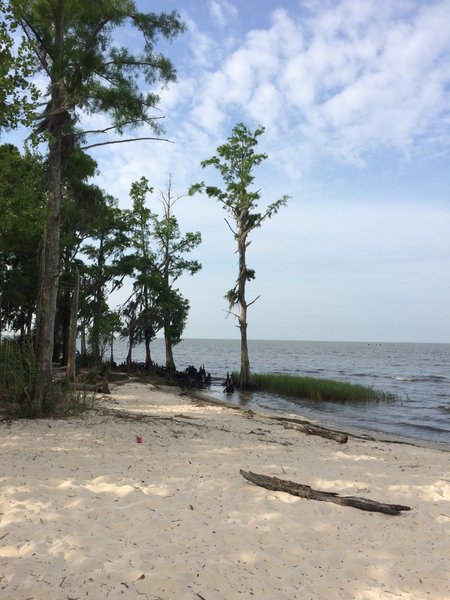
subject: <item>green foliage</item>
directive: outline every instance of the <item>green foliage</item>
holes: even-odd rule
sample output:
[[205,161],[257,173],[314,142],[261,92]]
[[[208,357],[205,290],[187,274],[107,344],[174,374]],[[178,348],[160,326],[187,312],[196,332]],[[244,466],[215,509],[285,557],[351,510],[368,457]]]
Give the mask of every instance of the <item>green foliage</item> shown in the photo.
[[44,165],[40,156],[27,152],[22,156],[16,147],[10,144],[0,145],[0,209],[1,219],[0,242],[0,319],[2,326],[24,333],[30,328],[35,305],[37,282],[37,254],[47,214],[45,205],[44,184]]
[[358,403],[384,401],[392,401],[396,399],[395,395],[388,393],[369,387],[345,382],[307,377],[300,377],[287,375],[271,374],[253,374],[253,382],[256,388],[262,391],[299,398],[309,398],[313,400],[322,401],[346,403]]
[[210,197],[219,201],[224,209],[234,222],[234,226],[227,222],[237,242],[239,258],[239,269],[235,287],[225,295],[231,309],[238,304],[245,305],[245,283],[255,278],[255,271],[246,267],[246,250],[249,244],[248,237],[252,230],[260,227],[265,220],[272,218],[289,199],[286,195],[268,205],[263,211],[259,210],[258,204],[261,198],[260,191],[251,189],[255,178],[252,171],[269,157],[264,153],[257,153],[255,149],[259,138],[264,132],[264,128],[260,126],[253,133],[244,123],[238,123],[233,129],[225,144],[218,146],[216,155],[202,162],[201,167],[214,166],[219,172],[225,185],[224,190],[214,186],[206,186],[203,182],[195,184],[189,190],[190,195],[203,191]]
[[224,190],[214,186],[206,186],[202,183],[191,186],[190,193],[194,193],[204,190],[208,196],[217,199],[223,207],[235,221],[239,229],[234,233],[237,238],[260,226],[267,219],[275,215],[281,207],[285,205],[289,197],[285,196],[269,205],[262,213],[258,212],[258,203],[261,197],[259,190],[250,190],[255,178],[252,171],[269,157],[264,153],[256,153],[255,148],[258,142],[258,137],[262,135],[265,129],[260,126],[253,133],[244,123],[238,123],[233,129],[225,144],[218,146],[217,155],[201,162],[201,167],[213,166],[218,170],[225,184]]
[[178,289],[174,289],[170,287],[164,287],[158,300],[161,306],[162,320],[165,338],[169,343],[171,348],[176,345],[181,341],[181,337],[186,326],[190,306],[188,300],[184,298]]
[[[120,132],[126,127],[147,123],[156,131],[160,131],[159,118],[152,113],[158,103],[159,97],[153,90],[157,82],[164,84],[175,80],[175,71],[170,60],[156,50],[156,45],[160,37],[171,40],[185,29],[177,12],[166,13],[140,12],[133,0],[104,0],[100,2],[86,2],[82,0],[64,0],[55,4],[54,0],[10,0],[13,16],[20,24],[31,44],[37,60],[37,69],[49,77],[51,83],[63,82],[64,105],[58,109],[58,115],[80,109],[90,114],[105,113],[111,118],[113,126]],[[142,39],[141,48],[133,52],[125,46],[119,46],[113,32],[130,24],[141,35],[134,38],[135,42]],[[51,130],[56,114],[47,107],[40,130]],[[140,89],[143,79],[146,84],[147,92],[143,93]]]
[[87,258],[87,264],[83,266],[82,281],[82,296],[80,304],[80,311],[84,318],[85,322],[91,321],[90,336],[90,342],[95,365],[100,364],[105,346],[110,342],[113,328],[117,329],[115,318],[110,311],[107,302],[107,294],[120,287],[129,267],[125,252],[130,243],[129,234],[129,225],[124,212],[118,208],[116,200],[110,196],[102,193],[101,200],[96,209],[96,218],[90,230],[90,240],[81,249],[82,254]]
[[162,285],[161,277],[155,266],[155,257],[151,248],[152,232],[152,212],[146,205],[146,195],[153,192],[153,188],[150,187],[147,178],[143,177],[138,181],[131,184],[130,195],[133,201],[133,208],[128,213],[128,223],[131,236],[131,242],[133,251],[133,261],[132,265],[134,281],[133,286],[133,295],[129,300],[125,310],[126,317],[129,322],[128,335],[131,344],[145,342],[146,348],[146,359],[147,367],[150,367],[150,344],[162,326],[162,320],[160,307],[157,301]]
[[29,43],[23,38],[15,49],[14,39],[17,35],[19,24],[11,8],[10,2],[0,0],[0,128],[13,128],[20,124],[29,124],[35,107],[38,94],[37,88],[28,80],[34,67],[32,51]]
[[200,244],[201,236],[199,232],[189,232],[182,236],[176,216],[173,212],[174,204],[183,196],[173,197],[170,177],[166,194],[161,192],[161,215],[146,206],[146,195],[154,192],[147,178],[142,177],[139,181],[134,182],[129,193],[133,201],[133,209],[129,213],[129,222],[131,227],[134,250],[134,294],[125,310],[128,320],[127,335],[133,337],[135,341],[146,341],[147,347],[160,329],[164,329],[166,344],[166,360],[168,368],[174,369],[171,348],[179,342],[185,327],[190,304],[173,285],[183,273],[194,274],[202,268],[198,261],[186,259],[186,255]]
[[3,238],[8,235],[12,237],[21,237],[31,229],[41,234],[45,222],[46,214],[44,208],[44,190],[45,176],[43,159],[39,155],[26,152],[22,155],[17,147],[11,144],[0,145],[0,204],[2,219],[2,226],[1,233]]

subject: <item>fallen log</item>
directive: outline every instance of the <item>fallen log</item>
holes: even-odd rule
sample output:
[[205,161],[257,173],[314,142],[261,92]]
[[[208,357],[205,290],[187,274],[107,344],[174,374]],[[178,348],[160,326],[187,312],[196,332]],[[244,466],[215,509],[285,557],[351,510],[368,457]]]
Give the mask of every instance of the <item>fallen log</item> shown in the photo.
[[322,437],[333,440],[340,443],[347,443],[348,439],[348,435],[347,434],[331,430],[320,426],[305,422],[284,422],[283,425],[285,429],[293,429],[311,435],[321,436]]
[[300,484],[286,480],[282,480],[277,478],[240,470],[240,474],[251,483],[270,490],[286,492],[292,495],[308,499],[335,503],[344,506],[350,506],[362,510],[374,512],[378,512],[390,515],[398,515],[403,511],[408,511],[412,508],[408,506],[382,503],[361,497],[351,496],[340,496],[336,493],[316,490],[307,485]]

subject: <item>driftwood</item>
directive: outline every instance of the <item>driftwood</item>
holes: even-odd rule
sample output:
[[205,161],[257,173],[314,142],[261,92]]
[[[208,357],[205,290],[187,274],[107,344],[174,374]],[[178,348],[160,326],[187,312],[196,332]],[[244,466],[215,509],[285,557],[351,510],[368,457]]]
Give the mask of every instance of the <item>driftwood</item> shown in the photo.
[[408,511],[412,509],[409,506],[381,503],[368,499],[352,496],[340,496],[336,493],[332,492],[326,492],[315,490],[309,486],[286,480],[282,480],[277,478],[240,470],[240,474],[249,481],[259,486],[270,490],[287,492],[292,495],[308,499],[335,503],[344,506],[350,506],[361,510],[384,513],[390,515],[399,515],[401,511]]
[[344,433],[339,432],[306,422],[302,422],[287,422],[283,423],[284,429],[293,429],[311,435],[321,436],[322,437],[333,440],[340,443],[347,443],[348,439],[348,435]]

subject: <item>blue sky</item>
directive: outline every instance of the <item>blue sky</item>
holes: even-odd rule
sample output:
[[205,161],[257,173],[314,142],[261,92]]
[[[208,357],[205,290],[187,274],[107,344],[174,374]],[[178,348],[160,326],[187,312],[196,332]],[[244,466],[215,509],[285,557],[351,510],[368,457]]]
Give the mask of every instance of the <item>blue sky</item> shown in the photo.
[[[200,161],[210,157],[238,121],[267,127],[258,149],[270,156],[255,174],[265,204],[287,194],[292,197],[288,206],[256,232],[249,250],[248,264],[256,270],[256,280],[249,285],[248,298],[262,296],[249,310],[249,338],[273,339],[450,342],[450,33],[450,2],[446,0],[301,0],[233,0],[153,1],[137,0],[141,10],[179,10],[189,30],[162,50],[171,57],[178,71],[178,82],[161,92],[161,107],[165,117],[166,137],[175,143],[145,142],[105,147],[92,151],[100,166],[99,184],[118,198],[122,207],[131,205],[128,194],[131,182],[145,175],[157,189],[163,189],[171,172],[174,189],[181,195],[196,181],[218,182],[212,169],[200,169]],[[201,230],[204,242],[195,254],[204,267],[195,277],[182,279],[179,286],[191,302],[191,310],[185,337],[232,338],[240,336],[232,318],[226,318],[224,295],[236,279],[235,245],[219,205],[201,195],[176,204],[182,230]],[[96,117],[88,125],[102,125],[102,120]],[[113,300],[127,297],[126,289]]]

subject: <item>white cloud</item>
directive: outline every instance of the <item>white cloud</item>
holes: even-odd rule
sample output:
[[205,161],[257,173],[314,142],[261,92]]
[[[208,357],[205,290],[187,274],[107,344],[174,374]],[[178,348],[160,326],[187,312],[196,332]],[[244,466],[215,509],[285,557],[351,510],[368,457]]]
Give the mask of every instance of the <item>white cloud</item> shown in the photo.
[[236,6],[230,2],[226,0],[208,0],[208,6],[209,10],[212,17],[219,27],[224,28],[231,22],[235,20],[238,14],[238,10]]
[[215,66],[206,70],[199,83],[200,104],[195,102],[190,114],[213,134],[219,131],[233,113],[238,114],[238,120],[245,118],[257,120],[286,132],[296,128],[299,137],[319,154],[328,154],[345,161],[363,164],[365,155],[375,147],[393,148],[407,154],[414,146],[417,150],[430,139],[448,143],[449,131],[448,127],[450,68],[450,41],[445,24],[450,22],[450,3],[443,1],[425,4],[405,2],[396,3],[368,1],[345,0],[324,9],[324,3],[310,3],[310,13],[300,21],[294,11],[280,10],[274,11],[270,28],[249,31],[238,47]]
[[210,68],[214,64],[213,60],[216,50],[216,44],[211,36],[201,31],[193,19],[190,18],[187,14],[183,14],[183,19],[187,27],[188,31],[187,37],[189,45],[195,65],[201,68]]
[[255,121],[259,123],[263,123],[267,127],[276,128],[279,121],[283,106],[283,102],[280,94],[273,84],[268,82],[260,85],[255,89],[253,96],[247,106],[247,111],[250,117]]

